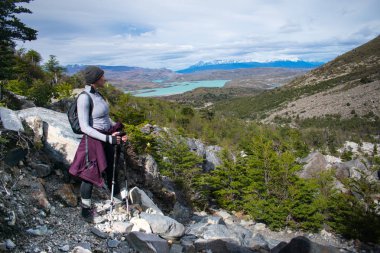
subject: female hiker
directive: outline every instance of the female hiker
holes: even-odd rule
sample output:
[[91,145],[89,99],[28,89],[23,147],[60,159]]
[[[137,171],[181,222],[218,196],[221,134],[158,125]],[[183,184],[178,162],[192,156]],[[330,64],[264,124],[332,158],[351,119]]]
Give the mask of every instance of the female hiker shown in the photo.
[[[72,164],[69,169],[70,174],[80,178],[82,181],[80,188],[81,202],[81,216],[88,222],[93,222],[96,215],[96,211],[91,204],[91,200],[93,185],[101,187],[105,184],[102,176],[105,172],[107,180],[106,184],[110,190],[112,186],[112,176],[114,156],[114,145],[127,141],[127,135],[119,136],[122,129],[122,124],[113,122],[109,116],[109,105],[98,91],[99,88],[104,87],[105,82],[104,71],[98,67],[94,66],[88,66],[84,71],[85,79],[86,83],[85,88],[85,92],[80,94],[77,100],[77,108],[79,123],[83,136],[77,150]],[[118,184],[115,184],[114,191],[114,196],[120,192]]]

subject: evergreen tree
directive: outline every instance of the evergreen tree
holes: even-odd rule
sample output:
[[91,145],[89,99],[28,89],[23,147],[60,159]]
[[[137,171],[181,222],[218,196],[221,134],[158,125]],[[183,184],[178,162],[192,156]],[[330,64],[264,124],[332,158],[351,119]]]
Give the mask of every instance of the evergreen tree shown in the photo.
[[14,59],[13,52],[14,54],[15,41],[19,40],[24,41],[30,41],[36,39],[37,31],[33,29],[28,27],[20,21],[20,19],[15,15],[25,13],[30,13],[32,12],[28,9],[18,4],[23,3],[29,3],[31,0],[2,0],[0,3],[0,71],[0,101],[2,98],[2,89],[6,82],[11,78],[13,70],[14,63]]
[[58,84],[60,78],[65,70],[65,68],[61,66],[60,65],[55,55],[51,55],[50,54],[49,59],[44,65],[44,68],[46,72],[50,75],[51,83],[53,85]]

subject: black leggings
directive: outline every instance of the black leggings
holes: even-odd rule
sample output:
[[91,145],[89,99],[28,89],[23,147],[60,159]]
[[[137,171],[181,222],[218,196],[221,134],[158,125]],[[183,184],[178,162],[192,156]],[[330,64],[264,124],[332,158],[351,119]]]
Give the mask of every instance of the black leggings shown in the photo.
[[[103,143],[103,145],[107,162],[107,167],[105,171],[105,175],[106,179],[105,182],[109,190],[113,189],[112,188],[113,165],[114,161],[114,146],[108,143]],[[82,181],[80,188],[80,194],[82,199],[91,199],[93,187],[93,184],[87,181],[83,180]],[[120,193],[120,189],[119,187],[117,177],[118,179],[118,172],[116,168],[115,171],[115,180],[114,191],[114,195]],[[120,149],[118,146],[117,150],[117,154],[116,161],[120,160],[118,159],[120,154]],[[117,169],[117,165],[116,163],[116,167]]]

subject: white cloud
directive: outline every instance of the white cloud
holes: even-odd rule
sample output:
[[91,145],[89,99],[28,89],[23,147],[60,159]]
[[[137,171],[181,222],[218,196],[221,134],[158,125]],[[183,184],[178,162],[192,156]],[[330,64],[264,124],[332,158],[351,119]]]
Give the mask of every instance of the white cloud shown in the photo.
[[56,55],[62,64],[81,63],[85,64],[124,65],[148,67],[166,67],[176,69],[182,68],[202,60],[206,61],[218,59],[251,60],[264,61],[276,59],[301,59],[317,61],[329,60],[379,35],[380,17],[377,12],[380,8],[380,2],[376,0],[347,0],[343,2],[339,0],[320,1],[282,0],[273,1],[257,0],[245,0],[223,1],[181,0],[177,1],[165,0],[156,1],[152,0],[110,0],[106,1],[96,0],[35,0],[24,6],[33,10],[33,14],[23,15],[22,19],[25,23],[39,31],[38,40],[24,44],[25,47],[38,50],[46,60],[50,54]]

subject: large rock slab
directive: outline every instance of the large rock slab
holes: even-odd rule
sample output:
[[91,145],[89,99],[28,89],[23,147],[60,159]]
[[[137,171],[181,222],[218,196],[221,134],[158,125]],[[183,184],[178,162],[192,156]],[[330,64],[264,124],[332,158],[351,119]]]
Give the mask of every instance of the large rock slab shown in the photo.
[[[75,154],[81,138],[81,135],[74,134],[68,121],[67,115],[64,113],[57,112],[44,108],[38,107],[34,107],[18,111],[18,116],[31,124],[37,116],[40,117],[43,122],[43,131],[44,135],[45,147],[55,160],[61,162],[65,164],[70,164],[73,160]],[[31,125],[32,130],[36,128],[36,126]]]
[[133,248],[139,252],[150,253],[169,253],[169,246],[166,240],[162,239],[156,235],[152,234],[147,234],[140,232],[130,232],[126,237],[126,238],[128,242]]
[[183,236],[185,231],[185,227],[180,223],[173,219],[169,217],[157,214],[153,214],[141,213],[140,217],[148,222],[152,230],[152,232],[161,236],[164,238],[170,239],[175,238],[179,238]]

